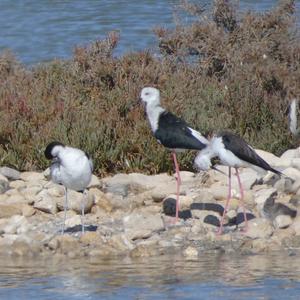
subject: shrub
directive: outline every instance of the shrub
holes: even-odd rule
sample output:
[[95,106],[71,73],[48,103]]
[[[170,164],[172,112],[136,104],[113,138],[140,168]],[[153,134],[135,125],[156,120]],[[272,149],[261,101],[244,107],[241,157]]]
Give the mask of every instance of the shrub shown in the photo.
[[[203,132],[228,128],[240,134],[254,146],[279,154],[291,146],[292,139],[288,130],[287,110],[290,97],[299,95],[300,79],[300,43],[294,17],[294,1],[282,1],[272,11],[261,14],[250,12],[238,15],[237,8],[226,1],[217,0],[214,4],[211,17],[205,19],[203,9],[184,0],[182,7],[194,15],[192,25],[177,25],[175,30],[155,29],[162,55],[159,59],[147,51],[127,54],[118,58],[112,55],[120,37],[115,33],[110,33],[105,40],[97,41],[89,45],[75,48],[73,57],[67,61],[57,60],[29,68],[20,64],[10,52],[0,54],[0,152],[2,164],[10,165],[21,170],[44,169],[48,164],[42,152],[49,141],[56,140],[85,150],[93,157],[97,175],[110,173],[139,171],[153,173],[171,170],[172,164],[168,152],[159,145],[152,136],[142,108],[134,106],[143,87],[151,85],[160,89],[164,106],[185,119],[195,128]],[[193,151],[181,154],[180,163],[186,169],[192,169]]]

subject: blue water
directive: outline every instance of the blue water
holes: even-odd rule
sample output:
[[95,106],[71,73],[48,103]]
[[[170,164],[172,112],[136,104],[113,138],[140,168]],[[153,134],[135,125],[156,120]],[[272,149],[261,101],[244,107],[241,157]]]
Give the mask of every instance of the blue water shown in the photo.
[[222,299],[226,300],[275,299],[300,299],[300,253],[291,255],[282,252],[272,254],[245,256],[221,254],[214,253],[201,255],[198,260],[186,260],[180,257],[172,256],[165,256],[132,260],[128,258],[121,258],[114,260],[102,260],[77,259],[69,261],[61,261],[53,259],[36,259],[32,261],[16,259],[0,261],[1,265],[0,274],[0,299],[16,300],[61,299],[120,299],[124,300],[137,299]]
[[[50,60],[54,58],[67,58],[71,56],[73,50],[76,45],[83,45],[100,38],[104,38],[108,32],[115,30],[120,33],[121,39],[115,53],[117,55],[132,51],[148,48],[155,49],[156,39],[153,33],[153,28],[158,25],[169,27],[174,26],[173,17],[174,5],[178,4],[179,0],[77,0],[0,0],[0,51],[4,49],[11,49],[24,64],[31,64]],[[240,5],[243,10],[252,9],[259,11],[269,9],[275,4],[275,0],[252,1],[248,0],[240,0]],[[199,2],[209,8],[211,1],[201,0]],[[300,9],[300,3],[296,4]]]

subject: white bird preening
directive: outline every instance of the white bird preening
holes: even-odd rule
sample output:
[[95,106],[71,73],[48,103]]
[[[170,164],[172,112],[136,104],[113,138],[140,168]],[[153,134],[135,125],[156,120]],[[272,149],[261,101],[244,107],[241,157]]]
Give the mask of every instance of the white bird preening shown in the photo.
[[176,156],[176,152],[182,150],[200,150],[204,149],[208,141],[201,133],[193,129],[183,120],[161,107],[160,102],[160,93],[158,89],[151,87],[146,87],[142,89],[140,97],[142,102],[146,105],[146,112],[154,136],[160,144],[171,150],[176,172],[177,178],[176,211],[175,217],[176,217],[175,221],[178,221],[179,207],[179,196],[181,180],[179,171],[179,167]]
[[240,197],[244,215],[245,225],[245,230],[247,230],[248,225],[246,213],[243,201],[244,193],[238,170],[239,167],[250,167],[259,172],[270,171],[278,175],[283,175],[282,173],[274,169],[256,153],[254,149],[249,145],[239,136],[230,132],[224,131],[212,137],[209,144],[201,151],[197,155],[194,162],[197,169],[203,170],[207,170],[212,167],[211,159],[217,156],[220,160],[221,164],[225,165],[229,167],[229,171],[228,175],[229,179],[229,187],[228,196],[222,216],[218,233],[221,234],[223,230],[223,226],[224,218],[226,214],[231,196],[231,167],[235,168],[240,190]]
[[46,148],[44,153],[46,158],[52,161],[50,168],[50,173],[52,181],[59,184],[63,185],[65,189],[64,216],[61,233],[64,233],[66,214],[68,206],[68,189],[79,191],[83,192],[82,205],[82,214],[81,218],[82,228],[82,232],[84,232],[84,216],[86,192],[86,189],[91,180],[92,173],[93,169],[93,164],[91,159],[88,154],[83,151],[79,149],[66,146],[64,144],[55,141],[48,144]]

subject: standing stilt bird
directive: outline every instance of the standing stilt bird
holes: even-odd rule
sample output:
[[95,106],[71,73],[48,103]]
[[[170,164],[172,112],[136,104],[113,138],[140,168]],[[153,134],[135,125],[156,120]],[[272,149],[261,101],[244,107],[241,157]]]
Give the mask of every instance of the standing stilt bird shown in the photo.
[[231,196],[231,167],[235,168],[240,190],[241,200],[244,214],[245,226],[246,231],[248,224],[244,205],[243,201],[244,193],[238,170],[239,167],[250,167],[259,172],[271,171],[276,174],[285,176],[282,173],[274,169],[256,153],[254,149],[249,145],[239,136],[230,132],[223,131],[213,137],[208,145],[203,150],[199,152],[195,159],[195,167],[201,170],[207,170],[212,167],[211,158],[218,157],[221,163],[229,167],[229,188],[228,195],[221,221],[220,227],[218,233],[221,234],[223,230],[223,226],[224,218],[226,214]]
[[85,205],[86,189],[91,180],[92,173],[93,169],[93,164],[88,154],[83,151],[79,149],[66,146],[59,142],[52,142],[48,144],[45,150],[45,157],[50,160],[52,160],[52,163],[50,167],[50,173],[52,181],[59,184],[62,184],[65,188],[64,216],[61,233],[64,233],[66,214],[68,206],[68,189],[79,191],[83,193],[82,204],[82,215],[81,219],[82,225],[82,232],[84,232],[84,215]]
[[208,144],[208,140],[197,131],[193,129],[183,120],[161,107],[160,102],[160,93],[158,89],[150,87],[146,87],[142,89],[140,97],[142,102],[146,105],[146,112],[153,134],[157,141],[167,148],[172,151],[172,155],[175,167],[177,178],[176,210],[175,221],[178,221],[179,205],[179,195],[181,180],[179,171],[179,167],[176,156],[176,152],[182,150],[201,150],[205,148],[206,144]]

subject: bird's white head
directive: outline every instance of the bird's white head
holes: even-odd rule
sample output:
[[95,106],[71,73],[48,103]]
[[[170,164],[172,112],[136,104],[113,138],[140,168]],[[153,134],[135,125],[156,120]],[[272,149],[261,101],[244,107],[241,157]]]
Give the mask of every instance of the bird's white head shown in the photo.
[[194,167],[198,170],[206,171],[210,169],[212,165],[211,160],[211,155],[202,151],[200,151],[196,157],[194,161]]
[[142,89],[140,97],[142,102],[148,105],[155,106],[161,105],[160,104],[160,93],[158,89],[151,87],[146,87]]

